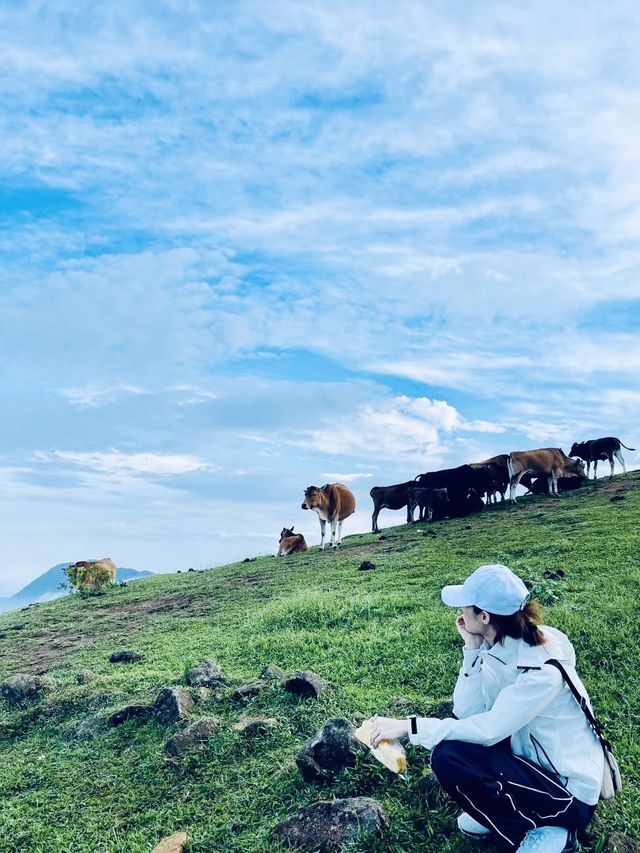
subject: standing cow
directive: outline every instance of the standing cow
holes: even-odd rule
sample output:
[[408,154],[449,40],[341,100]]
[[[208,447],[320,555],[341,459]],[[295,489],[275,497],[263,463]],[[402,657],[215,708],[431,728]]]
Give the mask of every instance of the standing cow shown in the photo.
[[599,460],[609,460],[611,468],[610,476],[613,477],[614,471],[614,456],[619,460],[622,465],[624,474],[626,477],[626,465],[621,453],[621,447],[634,451],[635,448],[628,447],[621,442],[621,440],[615,437],[604,437],[599,439],[591,440],[579,443],[574,442],[570,451],[569,456],[575,456],[583,460],[587,463],[587,477],[589,476],[590,464],[594,462],[594,479],[597,479],[597,465]]
[[343,520],[353,514],[356,506],[355,497],[347,487],[338,483],[334,484],[327,484],[322,487],[310,486],[304,491],[304,500],[302,504],[302,510],[311,509],[317,513],[320,521],[321,537],[320,550],[324,549],[326,522],[331,524],[331,546],[336,549],[341,543],[341,532]]
[[534,477],[546,476],[549,494],[558,497],[558,478],[564,474],[574,474],[581,477],[586,476],[583,462],[571,459],[559,448],[544,448],[527,451],[515,451],[509,454],[508,461],[508,466],[510,478],[510,499],[511,503],[516,503],[515,492],[524,475],[528,474]]

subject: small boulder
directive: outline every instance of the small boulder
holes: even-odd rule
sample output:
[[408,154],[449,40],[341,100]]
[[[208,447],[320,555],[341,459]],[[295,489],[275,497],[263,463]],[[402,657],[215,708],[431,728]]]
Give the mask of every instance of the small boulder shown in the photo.
[[112,663],[116,663],[120,662],[125,663],[129,663],[141,660],[142,656],[132,651],[120,651],[112,654],[108,660]]
[[621,833],[614,832],[608,838],[604,853],[640,853],[640,843],[635,839]]
[[286,677],[285,671],[280,667],[274,664],[267,664],[262,671],[259,678],[266,680],[272,680],[283,681]]
[[264,735],[268,733],[268,730],[277,725],[277,721],[275,718],[263,717],[256,715],[244,714],[240,717],[239,721],[231,726],[232,730],[238,731],[247,737],[253,737],[257,735]]
[[146,704],[132,704],[123,707],[112,714],[109,718],[109,726],[116,727],[129,720],[134,718],[142,720],[147,720],[151,718],[153,714],[153,706]]
[[265,682],[261,681],[255,681],[239,686],[231,695],[231,700],[235,702],[241,702],[249,698],[257,696],[267,686]]
[[323,853],[337,853],[353,845],[361,834],[379,834],[390,824],[383,807],[375,800],[364,796],[328,801],[320,801],[302,808],[290,818],[280,823],[273,829],[270,837],[272,841],[304,851],[314,851],[319,850]]
[[344,717],[328,720],[316,734],[306,741],[296,756],[296,763],[305,781],[330,781],[346,766],[351,767],[355,766],[357,753],[366,750],[355,737],[353,726]]
[[360,572],[361,571],[366,571],[373,570],[377,567],[371,562],[366,560],[362,561],[359,567]]
[[92,672],[87,669],[85,669],[76,674],[76,684],[85,684],[92,680],[94,676]]
[[197,687],[191,689],[190,693],[195,703],[202,703],[210,701],[212,692],[211,688],[201,687]]
[[165,751],[169,754],[175,757],[181,757],[189,751],[196,749],[201,750],[205,747],[207,741],[217,733],[219,725],[219,721],[213,718],[208,717],[204,717],[194,723],[181,732],[173,736],[165,745]]
[[554,569],[549,569],[544,571],[544,578],[551,580],[560,580],[565,577],[565,573],[562,569],[552,570]]
[[5,681],[0,684],[0,696],[10,705],[17,705],[26,701],[37,701],[46,693],[52,689],[51,683],[45,678],[28,674],[19,673],[9,677]]
[[170,726],[182,719],[186,719],[193,703],[192,697],[186,691],[176,688],[165,687],[161,689],[157,696],[153,706],[153,713],[157,720],[161,725]]
[[195,687],[202,687],[213,688],[222,686],[226,684],[226,679],[219,662],[213,659],[208,659],[201,662],[188,670],[185,677],[187,685]]
[[383,541],[388,540],[388,536],[386,535],[382,535],[378,537],[379,541]]
[[109,726],[109,722],[107,717],[101,714],[97,714],[82,721],[76,728],[74,733],[74,737],[80,740],[93,740],[107,733]]
[[184,853],[185,848],[191,839],[185,832],[177,832],[161,840],[161,841],[150,853]]
[[635,839],[621,833],[611,833],[607,841],[607,845],[605,848],[605,853],[640,853],[640,843]]
[[283,683],[283,688],[292,694],[306,698],[317,698],[328,688],[328,683],[321,677],[312,671],[298,670],[291,674]]

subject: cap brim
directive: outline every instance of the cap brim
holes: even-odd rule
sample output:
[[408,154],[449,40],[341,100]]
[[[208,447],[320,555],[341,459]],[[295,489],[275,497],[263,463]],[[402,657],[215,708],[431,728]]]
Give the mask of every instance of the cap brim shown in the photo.
[[442,588],[441,596],[443,603],[449,606],[456,607],[460,607],[471,606],[472,602],[469,602],[468,597],[464,590],[464,585],[449,585]]

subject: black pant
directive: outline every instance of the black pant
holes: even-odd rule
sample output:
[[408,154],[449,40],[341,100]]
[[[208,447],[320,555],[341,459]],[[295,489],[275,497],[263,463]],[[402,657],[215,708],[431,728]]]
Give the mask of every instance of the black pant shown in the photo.
[[443,741],[434,748],[431,755],[431,766],[444,790],[471,816],[488,829],[494,832],[512,848],[519,845],[527,831],[540,826],[556,826],[575,831],[584,829],[592,818],[595,807],[578,800],[559,782],[557,777],[529,760],[513,754],[501,744],[490,747],[458,741]]

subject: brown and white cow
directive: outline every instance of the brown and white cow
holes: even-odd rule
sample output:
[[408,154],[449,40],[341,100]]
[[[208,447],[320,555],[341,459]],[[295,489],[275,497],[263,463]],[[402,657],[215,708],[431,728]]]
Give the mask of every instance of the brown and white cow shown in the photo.
[[621,440],[615,437],[604,437],[599,439],[591,440],[579,443],[574,442],[570,451],[569,456],[576,456],[584,460],[587,464],[587,477],[589,476],[590,464],[594,462],[594,479],[597,479],[597,465],[599,460],[609,460],[611,468],[610,476],[613,477],[614,471],[614,456],[619,460],[622,465],[624,474],[626,477],[626,465],[621,453],[621,446],[629,450],[635,451],[635,448],[628,447],[621,442]]
[[302,509],[311,509],[317,513],[320,521],[321,537],[320,550],[324,549],[324,540],[327,520],[331,526],[331,546],[337,548],[341,543],[341,537],[342,521],[354,513],[356,504],[354,495],[347,487],[338,483],[333,484],[327,484],[322,487],[310,486],[305,490]]
[[534,477],[547,476],[549,494],[558,496],[557,480],[563,473],[572,474],[584,477],[586,473],[582,461],[570,459],[560,448],[544,448],[527,451],[518,451],[510,453],[508,459],[508,466],[510,481],[510,501],[516,503],[515,491],[523,476],[527,474]]
[[304,552],[309,549],[303,535],[294,533],[294,527],[289,529],[285,528],[281,531],[277,556],[286,556],[293,553]]

